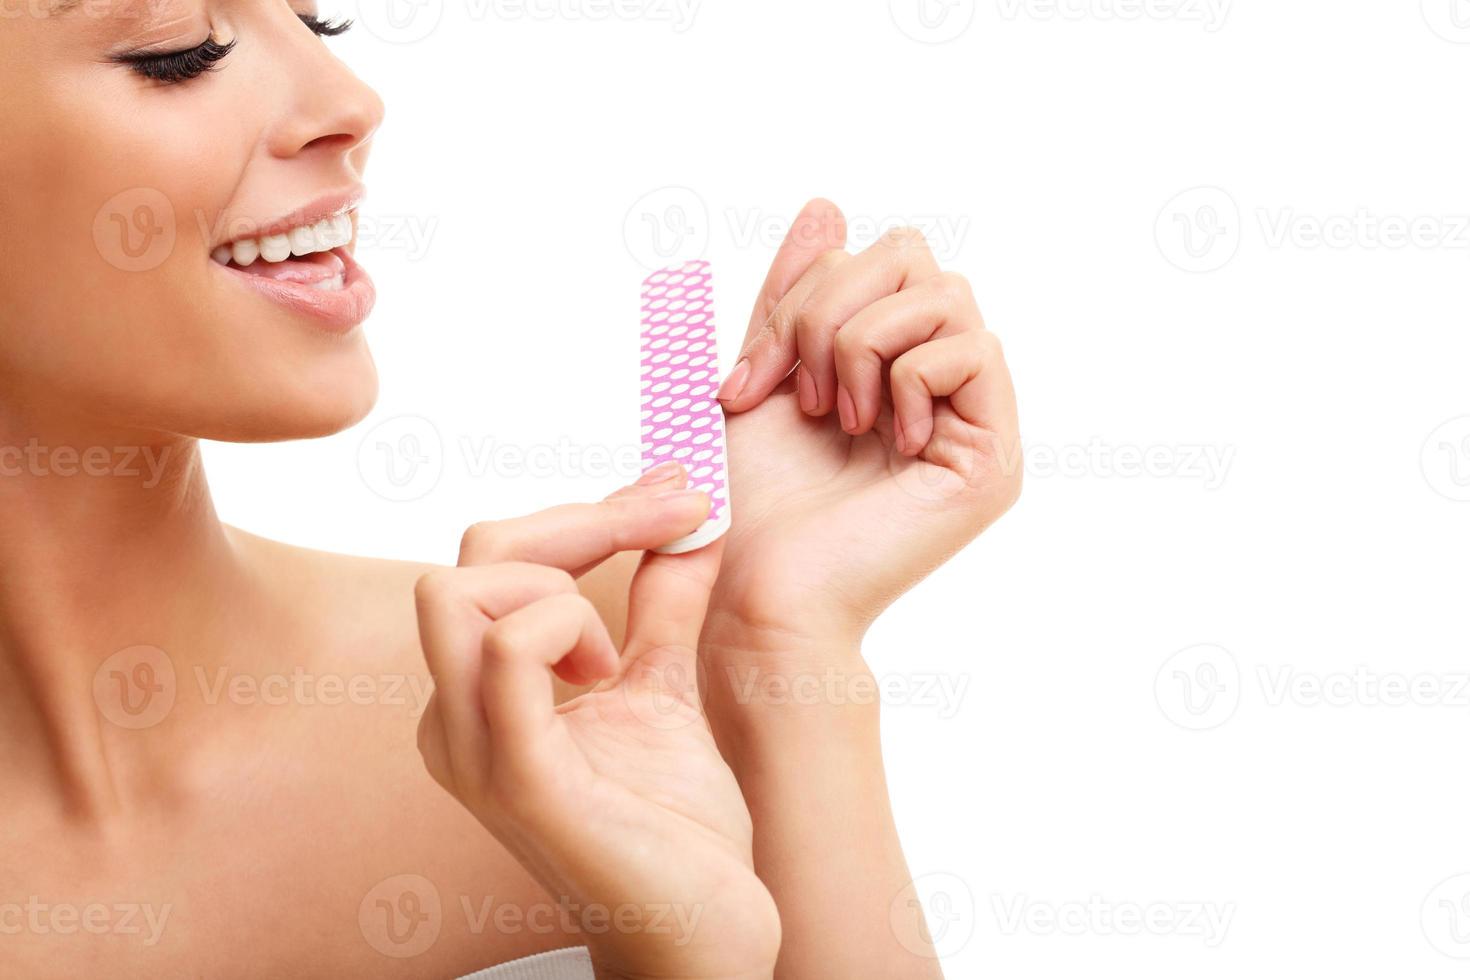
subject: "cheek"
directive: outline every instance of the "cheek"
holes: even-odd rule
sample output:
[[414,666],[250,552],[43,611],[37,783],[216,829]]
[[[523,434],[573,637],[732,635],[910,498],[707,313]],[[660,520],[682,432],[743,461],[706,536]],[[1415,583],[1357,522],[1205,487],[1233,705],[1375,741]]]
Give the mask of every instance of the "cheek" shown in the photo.
[[[18,141],[27,151],[6,155],[4,176],[7,232],[0,244],[0,264],[18,274],[5,277],[4,309],[15,312],[17,322],[8,324],[3,355],[12,366],[53,379],[85,377],[95,384],[100,352],[123,373],[157,360],[162,351],[171,350],[186,358],[193,342],[183,324],[198,299],[198,281],[205,269],[197,262],[210,216],[226,202],[249,152],[209,134],[207,122],[188,111],[190,103],[169,93],[129,93],[124,85],[52,90],[48,103],[27,114]],[[129,78],[108,74],[108,82],[129,83]],[[138,94],[156,96],[146,106]]]
[[322,434],[352,423],[372,407],[377,377],[360,331],[348,337],[320,337],[274,310],[244,301],[208,260],[208,243],[231,232],[221,221],[260,142],[263,123],[248,116],[261,101],[220,86],[206,93],[136,88],[128,77],[108,75],[116,90],[93,86],[48,92],[49,101],[28,114],[0,164],[6,234],[0,237],[0,328],[0,370],[30,392],[20,403],[40,406],[54,399],[121,423],[221,439],[273,439]]

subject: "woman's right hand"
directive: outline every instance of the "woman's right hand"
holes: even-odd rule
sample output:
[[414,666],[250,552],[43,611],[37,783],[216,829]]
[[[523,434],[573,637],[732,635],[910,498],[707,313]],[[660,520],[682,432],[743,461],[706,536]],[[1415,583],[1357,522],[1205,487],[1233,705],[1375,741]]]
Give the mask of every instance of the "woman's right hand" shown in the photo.
[[[697,691],[695,653],[723,544],[678,556],[645,554],[630,588],[627,639],[620,655],[591,603],[578,592],[575,578],[616,552],[657,547],[694,530],[707,515],[709,500],[697,491],[684,491],[684,472],[675,466],[600,503],[560,507],[523,519],[475,526],[466,536],[459,565],[421,578],[416,593],[422,643],[437,689],[419,727],[419,746],[432,776],[471,811],[555,898],[595,909],[607,928],[586,938],[600,977],[770,978],[781,936],[774,901],[753,870],[751,820],[739,787],[711,737]],[[555,707],[552,675],[593,689]]]

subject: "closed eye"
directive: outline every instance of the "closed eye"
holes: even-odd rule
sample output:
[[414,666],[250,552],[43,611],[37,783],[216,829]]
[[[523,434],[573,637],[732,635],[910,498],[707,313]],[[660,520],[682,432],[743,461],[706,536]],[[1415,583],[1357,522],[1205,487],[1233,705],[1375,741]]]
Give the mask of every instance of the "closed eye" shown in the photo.
[[324,19],[312,14],[299,14],[299,19],[318,36],[333,37],[344,33],[351,27],[353,22],[349,19],[336,20]]
[[129,67],[134,71],[145,78],[167,84],[173,84],[197,77],[213,69],[235,46],[234,40],[224,44],[219,43],[211,36],[198,46],[180,51],[157,53],[132,53],[117,56],[114,60]]

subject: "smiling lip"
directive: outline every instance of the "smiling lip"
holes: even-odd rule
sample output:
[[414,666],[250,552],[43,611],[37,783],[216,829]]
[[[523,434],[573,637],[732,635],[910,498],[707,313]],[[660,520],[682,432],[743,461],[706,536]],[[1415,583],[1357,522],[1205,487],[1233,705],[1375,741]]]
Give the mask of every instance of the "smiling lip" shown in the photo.
[[215,246],[239,239],[257,238],[284,233],[295,227],[312,224],[356,209],[365,195],[365,188],[360,184],[347,189],[324,195],[295,210],[260,223],[239,225],[229,224],[232,236],[227,242],[215,242]]
[[369,275],[355,262],[349,249],[344,247],[331,250],[330,254],[342,263],[342,286],[336,289],[321,289],[308,282],[275,279],[250,273],[237,267],[210,263],[224,274],[294,313],[309,317],[321,328],[331,333],[345,334],[360,324],[370,313],[376,298],[375,288]]

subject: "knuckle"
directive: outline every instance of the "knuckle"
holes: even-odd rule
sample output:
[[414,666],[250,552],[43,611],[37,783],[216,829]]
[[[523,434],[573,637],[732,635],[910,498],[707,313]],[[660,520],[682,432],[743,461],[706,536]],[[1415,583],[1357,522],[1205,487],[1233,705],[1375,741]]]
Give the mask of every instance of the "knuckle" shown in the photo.
[[451,600],[458,593],[458,585],[450,569],[437,569],[420,576],[415,582],[414,594],[416,602],[420,607],[441,605]]
[[481,645],[482,658],[486,665],[491,667],[508,664],[513,661],[524,644],[520,629],[513,620],[501,620],[488,625],[482,634]]
[[830,271],[845,261],[849,256],[845,250],[833,248],[823,252],[817,258],[813,264],[819,271]]
[[974,300],[973,288],[968,278],[960,273],[952,271],[942,271],[932,279],[933,286],[947,299],[952,302],[965,305],[972,304]]
[[974,332],[974,343],[976,344],[982,358],[987,363],[994,363],[1004,360],[1004,352],[1002,344],[997,335],[987,330],[982,329]]
[[928,248],[927,238],[921,230],[912,226],[901,226],[890,229],[883,234],[881,242],[888,247],[903,250]]
[[493,552],[494,544],[498,536],[496,521],[484,521],[471,525],[462,535],[460,546],[460,561],[476,559],[482,560]]

